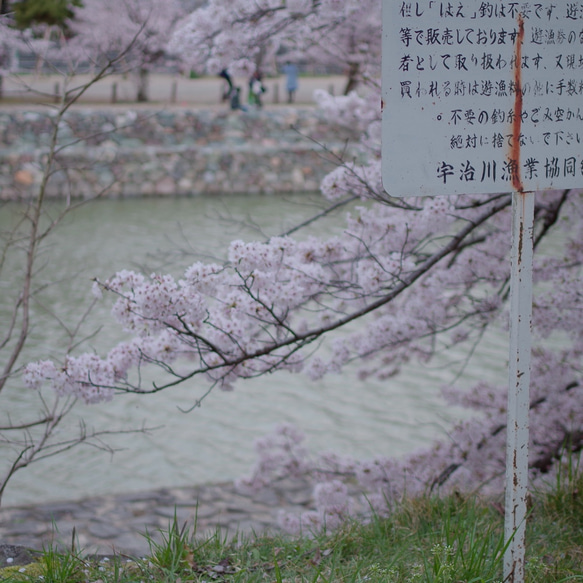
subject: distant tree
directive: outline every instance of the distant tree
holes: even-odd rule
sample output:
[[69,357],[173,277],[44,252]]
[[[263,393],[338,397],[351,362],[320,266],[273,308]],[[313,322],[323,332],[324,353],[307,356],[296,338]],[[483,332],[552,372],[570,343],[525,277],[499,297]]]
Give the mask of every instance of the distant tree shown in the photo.
[[83,6],[75,10],[73,19],[69,21],[71,29],[76,35],[74,41],[85,54],[98,62],[102,56],[111,57],[125,50],[128,45],[132,44],[132,49],[126,52],[123,62],[128,69],[137,74],[137,101],[142,102],[148,101],[148,73],[154,66],[163,62],[166,57],[165,47],[173,31],[175,22],[184,14],[181,3],[177,0],[166,0],[162,2],[155,0],[84,0]]
[[67,20],[73,16],[73,8],[82,6],[81,0],[21,0],[13,4],[15,22],[19,28],[29,28],[35,25],[41,24],[63,28]]
[[286,57],[303,58],[310,62],[345,70],[348,78],[345,93],[350,93],[363,79],[377,76],[381,50],[380,17],[380,2],[376,0],[315,1],[309,0],[290,0],[286,2],[249,2],[245,0],[212,0],[181,21],[169,45],[169,49],[180,57],[191,69],[216,74],[227,66],[235,72],[258,66],[267,73],[275,63],[277,53],[285,51]]

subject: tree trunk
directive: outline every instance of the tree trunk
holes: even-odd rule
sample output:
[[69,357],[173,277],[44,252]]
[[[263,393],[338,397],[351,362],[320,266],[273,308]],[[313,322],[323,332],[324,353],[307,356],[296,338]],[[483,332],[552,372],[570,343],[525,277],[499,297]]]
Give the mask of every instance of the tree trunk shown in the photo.
[[[0,57],[0,71],[8,69],[8,68],[11,63],[7,60],[11,58],[5,54],[4,57]],[[0,72],[0,99],[4,99],[4,79],[5,75],[4,74]]]
[[137,98],[137,102],[143,103],[149,101],[148,89],[149,81],[149,75],[147,70],[141,67],[138,72],[138,81]]
[[358,78],[359,68],[360,68],[358,63],[351,63],[349,69],[347,76],[347,83],[344,90],[344,95],[348,95],[351,91],[355,90],[358,84]]
[[[38,52],[36,58],[36,63],[35,68],[37,74],[42,74],[42,70],[44,66],[45,62],[45,54]],[[47,26],[44,33],[44,39],[48,45],[50,39],[52,30],[52,26]]]

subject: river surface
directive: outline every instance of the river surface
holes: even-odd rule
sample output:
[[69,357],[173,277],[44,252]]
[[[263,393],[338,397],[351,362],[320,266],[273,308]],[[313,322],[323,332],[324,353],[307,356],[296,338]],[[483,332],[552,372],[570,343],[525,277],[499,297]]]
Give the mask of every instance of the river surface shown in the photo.
[[[234,392],[212,392],[200,407],[185,415],[180,409],[188,409],[206,388],[202,379],[166,392],[147,396],[125,395],[103,405],[77,405],[61,432],[64,440],[83,422],[89,430],[128,430],[141,427],[159,427],[148,434],[134,433],[110,437],[105,440],[119,451],[112,455],[84,446],[39,462],[16,474],[2,499],[5,505],[25,504],[171,486],[182,486],[236,478],[248,473],[255,459],[253,442],[282,422],[295,423],[306,435],[306,444],[312,452],[332,451],[361,458],[379,455],[401,455],[428,444],[435,436],[442,436],[462,412],[446,407],[440,396],[440,386],[453,380],[460,369],[444,360],[423,368],[416,364],[394,379],[358,381],[352,370],[313,383],[303,376],[280,373],[240,383]],[[250,240],[279,233],[316,212],[316,198],[304,194],[284,197],[224,195],[205,198],[105,200],[89,204],[68,217],[51,236],[42,258],[38,281],[57,282],[42,293],[43,304],[35,305],[34,326],[25,360],[62,356],[69,340],[50,313],[58,314],[63,324],[72,327],[91,300],[91,277],[103,279],[124,268],[165,269],[178,276],[197,257],[223,257],[228,242],[235,238]],[[503,332],[486,337],[459,381],[469,386],[478,379],[506,383],[507,339]],[[98,304],[81,329],[87,335],[101,325],[102,329],[85,347],[103,355],[114,343],[126,338],[108,313],[111,305],[106,301]],[[38,406],[38,395],[14,379],[2,397],[3,421],[8,413],[16,420],[32,415]],[[14,262],[0,280],[0,318],[5,324],[9,317],[7,290],[13,289],[19,267]],[[310,232],[323,235],[341,232],[345,210]],[[14,223],[18,205],[0,206],[0,228]]]

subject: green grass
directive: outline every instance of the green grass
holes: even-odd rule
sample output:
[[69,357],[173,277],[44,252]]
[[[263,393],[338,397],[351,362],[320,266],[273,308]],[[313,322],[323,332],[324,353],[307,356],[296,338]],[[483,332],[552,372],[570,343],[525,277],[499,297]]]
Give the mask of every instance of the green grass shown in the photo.
[[[252,582],[285,583],[493,583],[502,581],[503,519],[499,501],[452,496],[445,498],[424,498],[406,501],[388,518],[375,518],[367,524],[350,522],[337,532],[304,537],[264,536],[226,538],[219,533],[206,538],[196,537],[196,525],[179,525],[175,518],[157,543],[147,532],[150,552],[146,559],[129,561],[121,557],[107,562],[92,561],[83,557],[81,552],[58,553],[54,548],[45,549],[40,561],[24,568],[10,568],[0,571],[0,578],[6,581],[56,583],[66,582],[135,583],[140,582],[197,583],[218,581],[228,583]],[[568,474],[556,483],[550,492],[534,492],[527,530],[526,582],[533,583],[583,582],[583,473]]]

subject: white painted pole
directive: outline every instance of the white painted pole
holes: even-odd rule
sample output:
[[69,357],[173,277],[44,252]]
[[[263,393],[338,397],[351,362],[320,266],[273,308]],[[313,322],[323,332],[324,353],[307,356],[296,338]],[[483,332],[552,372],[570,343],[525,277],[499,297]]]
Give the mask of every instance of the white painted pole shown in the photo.
[[533,250],[534,207],[535,193],[513,193],[513,211],[510,296],[510,353],[507,428],[506,473],[505,541],[510,541],[504,557],[504,581],[510,583],[523,583],[525,562],[525,534],[527,507],[528,475],[529,414],[530,402],[529,394],[530,370],[532,303],[532,272]]

